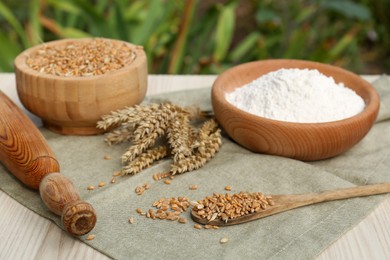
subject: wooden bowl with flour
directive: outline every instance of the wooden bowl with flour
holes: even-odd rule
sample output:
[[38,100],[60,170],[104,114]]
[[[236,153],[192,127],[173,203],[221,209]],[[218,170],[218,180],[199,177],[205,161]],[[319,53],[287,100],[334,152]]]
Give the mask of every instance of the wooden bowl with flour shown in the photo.
[[[370,84],[357,75],[343,69],[330,65],[314,62],[299,60],[266,60],[247,63],[231,68],[218,76],[212,87],[212,103],[214,112],[218,121],[229,136],[240,145],[254,152],[280,156],[306,161],[320,160],[336,156],[348,150],[360,141],[369,131],[374,123],[378,113],[380,101],[377,93]],[[315,69],[327,77],[333,78],[336,83],[344,83],[345,87],[352,89],[363,101],[362,111],[350,117],[327,122],[292,122],[269,118],[244,111],[227,100],[227,95],[249,83],[263,75],[282,69]]]
[[99,38],[85,38],[83,39],[66,39],[44,43],[26,50],[17,56],[14,63],[15,67],[17,93],[23,105],[31,112],[41,118],[45,127],[60,134],[81,135],[89,135],[101,133],[102,129],[96,129],[96,122],[100,120],[101,116],[123,107],[138,104],[144,99],[147,88],[147,65],[145,52],[142,47],[125,42],[111,39]]

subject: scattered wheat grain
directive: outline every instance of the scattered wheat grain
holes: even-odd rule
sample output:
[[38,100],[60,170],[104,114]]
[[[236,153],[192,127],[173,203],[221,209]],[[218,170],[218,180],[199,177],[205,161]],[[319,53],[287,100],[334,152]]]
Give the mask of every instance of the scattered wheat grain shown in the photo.
[[229,240],[229,239],[225,237],[221,239],[220,242],[222,244],[224,244],[228,242]]
[[197,190],[198,188],[198,186],[196,185],[192,185],[188,188],[191,190]]
[[204,227],[206,229],[211,229],[214,227],[211,225],[206,224]]
[[135,189],[135,193],[138,195],[142,195],[144,193],[145,189],[143,186],[137,186]]
[[196,229],[202,229],[202,226],[198,224],[195,224],[194,227]]
[[112,176],[115,177],[121,176],[121,171],[118,171],[114,172]]
[[90,236],[89,234],[86,238],[86,240],[91,240],[95,239],[96,235],[92,234]]

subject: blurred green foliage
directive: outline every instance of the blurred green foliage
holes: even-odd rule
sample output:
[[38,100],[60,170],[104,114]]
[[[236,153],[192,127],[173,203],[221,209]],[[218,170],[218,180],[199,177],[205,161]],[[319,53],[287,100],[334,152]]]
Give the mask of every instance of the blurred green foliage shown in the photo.
[[256,60],[276,58],[290,58],[311,60],[334,64],[359,73],[378,73],[389,72],[390,64],[390,17],[387,13],[390,7],[390,0],[277,0],[212,0],[83,0],[1,0],[0,5],[0,71],[13,71],[13,59],[23,50],[39,43],[61,38],[100,37],[120,39],[144,46],[148,59],[150,74],[214,74],[240,63]]

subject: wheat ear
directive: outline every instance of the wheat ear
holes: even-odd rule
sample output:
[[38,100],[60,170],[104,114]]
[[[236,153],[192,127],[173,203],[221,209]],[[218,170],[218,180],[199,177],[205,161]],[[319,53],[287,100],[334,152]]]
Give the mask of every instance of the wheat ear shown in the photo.
[[123,167],[122,172],[123,175],[134,175],[138,173],[144,169],[151,166],[153,162],[161,159],[167,156],[168,154],[168,149],[164,146],[160,146],[153,148],[141,154],[127,165],[128,166]]
[[136,105],[132,107],[128,107],[116,111],[112,111],[110,114],[102,116],[102,120],[97,122],[97,128],[103,129],[107,129],[112,126],[116,126],[124,123],[128,124],[138,122],[149,116],[151,114],[160,109],[158,104],[151,104],[147,105]]
[[218,129],[213,133],[203,140],[196,142],[196,150],[192,155],[181,160],[173,163],[171,167],[170,171],[172,175],[179,174],[190,171],[195,170],[203,166],[212,158],[213,158],[218,151],[222,143],[221,138],[220,130]]
[[122,143],[123,142],[131,140],[133,136],[133,127],[129,125],[123,125],[123,126],[114,130],[113,130],[107,134],[105,139],[104,139],[109,145]]
[[171,152],[173,156],[174,161],[178,161],[187,157],[192,154],[192,148],[191,148],[195,134],[193,128],[189,123],[189,113],[180,113],[174,118],[170,122],[169,126],[167,130],[167,136],[168,142],[171,148]]

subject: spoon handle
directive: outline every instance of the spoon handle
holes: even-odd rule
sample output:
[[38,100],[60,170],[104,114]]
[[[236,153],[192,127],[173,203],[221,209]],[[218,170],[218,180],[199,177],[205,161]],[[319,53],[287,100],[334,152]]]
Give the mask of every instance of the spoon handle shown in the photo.
[[294,208],[317,203],[329,201],[339,200],[351,198],[382,194],[390,192],[390,183],[382,183],[380,184],[376,184],[360,186],[348,188],[327,191],[316,193],[301,194],[284,196],[280,196],[280,200],[286,203],[290,203],[295,204],[290,208]]

